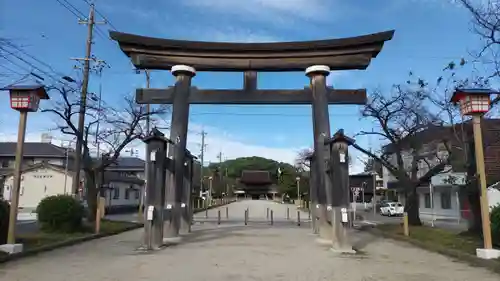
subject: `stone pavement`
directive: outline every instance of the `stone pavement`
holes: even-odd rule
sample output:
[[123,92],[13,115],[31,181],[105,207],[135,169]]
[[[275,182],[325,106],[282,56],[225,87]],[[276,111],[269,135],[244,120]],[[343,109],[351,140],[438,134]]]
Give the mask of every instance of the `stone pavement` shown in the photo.
[[[32,257],[0,265],[0,280],[19,281],[37,280],[44,281],[118,280],[122,281],[135,280],[173,280],[177,281],[194,280],[228,281],[241,280],[299,280],[388,281],[469,281],[473,280],[490,281],[499,281],[499,276],[484,269],[471,267],[435,253],[431,253],[402,243],[373,237],[366,233],[354,232],[351,237],[358,248],[362,250],[360,254],[352,256],[341,256],[316,243],[315,238],[308,227],[298,227],[291,223],[271,226],[266,223],[255,223],[244,226],[241,219],[238,223],[236,213],[243,219],[243,212],[248,204],[251,219],[263,215],[265,220],[266,208],[274,208],[277,215],[285,216],[287,206],[266,201],[244,201],[231,204],[230,207],[233,211],[234,223],[226,223],[219,226],[213,223],[194,224],[192,233],[184,237],[183,244],[148,254],[134,252],[142,235],[142,230],[133,231],[42,254]],[[212,210],[211,214],[217,214],[217,210]],[[220,213],[225,214],[225,206]]]

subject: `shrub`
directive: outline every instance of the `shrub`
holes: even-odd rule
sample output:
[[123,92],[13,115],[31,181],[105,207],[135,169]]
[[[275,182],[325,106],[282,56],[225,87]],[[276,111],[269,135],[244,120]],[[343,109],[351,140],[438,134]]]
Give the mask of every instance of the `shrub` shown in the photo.
[[497,205],[492,209],[490,213],[491,227],[493,241],[496,245],[500,245],[500,205]]
[[55,196],[50,196],[42,199],[37,208],[38,221],[41,226],[42,230],[52,232],[77,232],[83,230],[84,207],[78,200],[68,195],[57,195]]
[[0,199],[0,245],[6,243],[7,239],[8,229],[9,219],[10,205],[7,201],[3,200]]

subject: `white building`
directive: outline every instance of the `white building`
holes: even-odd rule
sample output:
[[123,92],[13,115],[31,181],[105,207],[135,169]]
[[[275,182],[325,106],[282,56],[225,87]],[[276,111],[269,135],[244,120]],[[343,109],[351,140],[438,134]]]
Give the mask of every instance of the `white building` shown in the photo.
[[[66,173],[65,169],[58,166],[45,163],[39,163],[24,169],[22,172],[19,202],[19,208],[30,211],[35,210],[40,201],[44,198],[48,196],[63,194],[71,194],[71,189],[73,178],[72,173]],[[110,187],[106,189],[105,195],[106,201],[106,208],[110,209],[114,208],[135,207],[139,205],[140,191],[144,182],[136,177],[128,176],[123,176],[117,173],[109,172],[105,172],[105,183]],[[3,196],[6,200],[10,200],[13,183],[13,174],[7,174],[4,184]]]
[[[471,218],[471,213],[467,195],[462,187],[465,185],[466,173],[465,165],[458,165],[444,167],[445,172],[434,176],[427,182],[418,187],[420,215],[422,219],[441,219],[456,220]],[[450,135],[451,146],[456,157],[460,156],[464,152],[463,143],[454,141],[460,138],[463,131],[465,142],[469,147],[473,147],[472,128],[470,121],[458,125],[453,134],[450,127],[435,127],[416,133],[411,141],[420,143],[419,157],[425,156],[425,161],[419,161],[417,177],[421,179],[429,170],[429,166],[433,167],[440,163],[440,159],[446,159],[448,151],[442,142],[446,135]],[[491,206],[498,199],[494,199],[498,187],[494,187],[500,179],[500,168],[499,164],[500,150],[500,140],[498,136],[500,131],[500,119],[484,119],[482,127],[483,134],[486,177],[487,183],[490,187],[488,194]],[[383,171],[384,185],[390,190],[396,190],[400,201],[404,204],[404,195],[401,191],[405,188],[398,185],[397,179],[384,167]],[[413,155],[412,151],[409,147],[401,152],[402,160],[407,171],[411,170]],[[395,153],[388,158],[395,165]],[[388,153],[391,149],[390,145],[385,147]]]

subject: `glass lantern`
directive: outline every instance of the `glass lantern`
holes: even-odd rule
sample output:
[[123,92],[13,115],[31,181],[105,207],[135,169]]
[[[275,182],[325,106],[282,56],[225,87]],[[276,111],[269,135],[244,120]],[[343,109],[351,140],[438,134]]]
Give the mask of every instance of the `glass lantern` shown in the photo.
[[15,91],[10,93],[10,100],[11,108],[16,110],[20,110],[32,112],[36,112],[37,111],[39,107],[40,97],[35,94],[34,94],[27,92],[17,92]]
[[454,103],[459,105],[460,111],[463,116],[470,115],[479,114],[483,114],[489,111],[490,107],[490,96],[492,91],[488,89],[457,89],[454,93],[451,100]]
[[11,108],[18,111],[31,112],[35,112],[38,110],[40,101],[42,99],[50,99],[44,87],[40,85],[29,86],[19,85],[14,85],[9,87],[0,89],[9,91],[10,95],[10,104]]

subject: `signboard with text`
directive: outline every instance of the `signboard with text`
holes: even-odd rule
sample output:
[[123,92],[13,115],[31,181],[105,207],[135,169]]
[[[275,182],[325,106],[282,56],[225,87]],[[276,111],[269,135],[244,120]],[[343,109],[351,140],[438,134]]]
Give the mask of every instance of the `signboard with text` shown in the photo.
[[431,184],[434,186],[442,186],[461,185],[465,185],[467,176],[466,173],[462,173],[450,172],[449,173],[445,173],[436,175],[431,178]]

